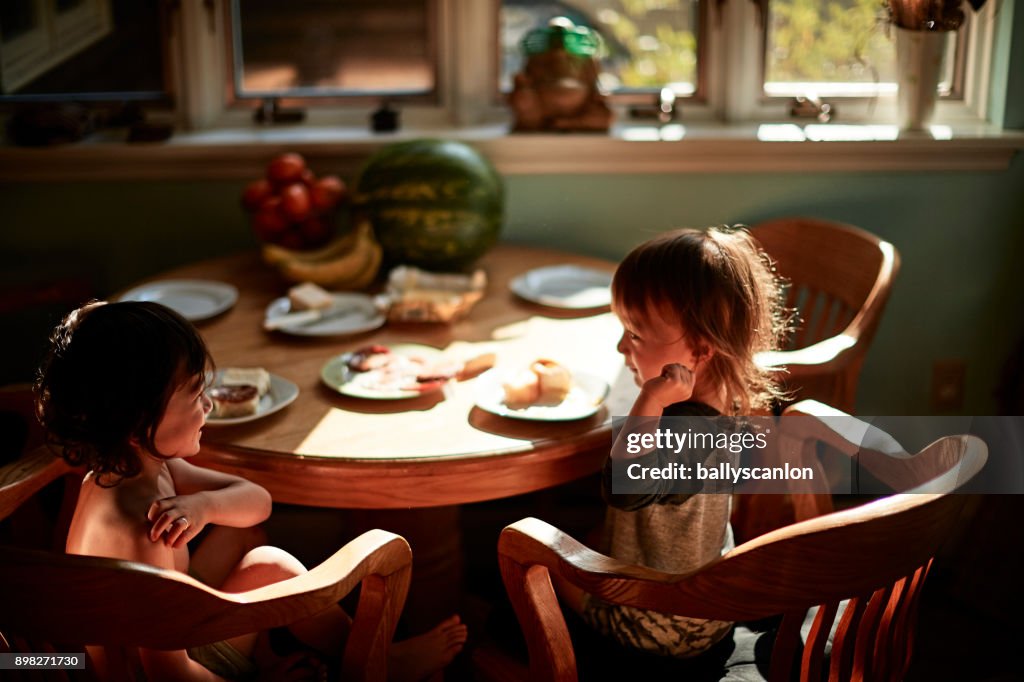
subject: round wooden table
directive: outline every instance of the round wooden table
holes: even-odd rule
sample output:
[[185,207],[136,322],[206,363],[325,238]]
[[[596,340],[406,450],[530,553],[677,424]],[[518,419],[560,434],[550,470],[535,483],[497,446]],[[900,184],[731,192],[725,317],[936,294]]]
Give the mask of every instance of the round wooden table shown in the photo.
[[[298,337],[261,329],[267,305],[288,288],[253,252],[198,263],[160,274],[159,279],[190,278],[217,280],[234,284],[241,294],[236,305],[217,318],[197,324],[219,367],[262,367],[299,385],[300,393],[294,404],[261,419],[237,426],[207,426],[196,463],[243,476],[267,488],[278,502],[311,506],[356,509],[400,509],[445,506],[507,497],[564,483],[599,469],[611,443],[611,415],[627,413],[636,389],[615,348],[622,328],[608,310],[567,311],[533,304],[512,295],[508,285],[513,277],[538,266],[568,263],[611,271],[615,265],[601,260],[536,248],[500,244],[479,263],[488,275],[487,293],[466,318],[453,324],[389,323],[375,331],[347,337]],[[497,416],[474,406],[474,380],[451,383],[443,392],[402,400],[369,400],[343,396],[320,382],[320,369],[331,357],[372,343],[391,344],[406,342],[425,344],[464,358],[484,352],[496,352],[499,365],[525,363],[545,356],[601,376],[613,387],[608,399],[596,415],[579,421],[557,422],[526,421]]]

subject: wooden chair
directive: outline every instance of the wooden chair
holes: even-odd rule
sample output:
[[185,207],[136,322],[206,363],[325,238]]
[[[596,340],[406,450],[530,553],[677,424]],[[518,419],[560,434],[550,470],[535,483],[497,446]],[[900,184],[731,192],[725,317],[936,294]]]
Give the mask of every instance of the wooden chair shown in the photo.
[[863,230],[852,226],[809,218],[784,218],[753,225],[751,232],[776,264],[779,274],[789,281],[786,306],[797,310],[799,325],[785,350],[761,355],[758,360],[765,366],[788,368],[785,384],[794,394],[794,400],[815,399],[847,412],[853,413],[859,374],[899,269],[900,257],[894,246]]
[[902,680],[911,658],[920,592],[934,555],[961,512],[962,496],[950,494],[954,486],[978,473],[988,457],[985,443],[973,436],[950,436],[940,439],[916,456],[919,462],[945,462],[949,470],[904,494],[893,495],[863,506],[810,519],[757,537],[691,574],[674,575],[622,563],[591,550],[543,521],[527,518],[509,526],[500,535],[498,551],[502,577],[526,639],[531,680],[565,682],[577,679],[576,656],[550,579],[553,574],[610,603],[694,617],[742,622],[782,615],[771,653],[768,680],[791,680],[798,664],[800,680],[819,682],[826,672],[829,680]]
[[[407,594],[411,571],[411,551],[404,538],[382,530],[372,530],[358,537],[305,575],[243,593],[225,593],[206,586],[185,574],[129,561],[70,555],[0,545],[0,652],[81,652],[87,644],[102,647],[107,670],[101,672],[86,664],[101,679],[134,679],[138,664],[137,647],[167,650],[182,649],[295,622],[335,604],[358,586],[359,600],[350,635],[343,652],[342,673],[346,680],[385,680],[387,652]],[[0,468],[0,521],[38,490],[68,471],[63,462],[41,448],[8,467]],[[69,679],[59,673],[53,679]]]

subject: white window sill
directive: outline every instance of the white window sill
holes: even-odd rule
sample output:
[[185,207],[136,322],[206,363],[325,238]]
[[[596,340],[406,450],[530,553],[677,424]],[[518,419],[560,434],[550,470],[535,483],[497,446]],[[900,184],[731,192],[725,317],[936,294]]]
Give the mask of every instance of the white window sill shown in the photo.
[[895,126],[784,123],[775,125],[694,123],[661,127],[646,125],[617,126],[608,134],[508,134],[506,125],[456,129],[440,128],[404,129],[398,133],[373,135],[364,128],[316,127],[250,127],[177,133],[169,142],[157,144],[126,144],[114,138],[98,136],[77,144],[44,149],[0,147],[0,182],[76,181],[81,180],[248,179],[259,176],[270,157],[285,150],[303,153],[315,166],[353,177],[366,157],[379,147],[397,141],[426,137],[466,140],[484,153],[503,174],[574,174],[796,172],[1006,170],[1016,152],[1024,147],[1024,131],[1005,131],[977,122],[934,127],[926,133],[899,133]]

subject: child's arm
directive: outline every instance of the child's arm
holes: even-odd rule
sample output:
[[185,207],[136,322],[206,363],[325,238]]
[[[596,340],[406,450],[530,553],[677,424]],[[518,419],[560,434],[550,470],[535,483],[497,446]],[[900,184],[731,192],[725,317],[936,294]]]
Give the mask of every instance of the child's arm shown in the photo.
[[612,459],[630,459],[655,451],[654,447],[638,447],[646,433],[652,441],[658,428],[664,409],[672,404],[689,400],[692,395],[694,386],[694,375],[691,370],[680,364],[668,364],[663,369],[662,374],[645,382],[613,445],[610,455]]
[[[271,496],[264,488],[242,478],[193,465],[181,459],[174,459],[167,462],[178,495],[153,501],[147,515],[152,524],[149,537],[154,542],[163,536],[167,544],[178,547],[194,538],[208,523],[241,528],[256,525],[270,516],[272,502]],[[183,516],[188,523],[179,521]]]
[[[223,679],[190,658],[185,650],[167,651],[148,650],[139,648],[140,661],[145,671],[147,679],[156,682],[175,680],[219,681]],[[174,550],[163,543],[150,542],[144,535],[145,525],[125,519],[126,529],[125,537],[129,539],[120,557],[170,570],[176,570]],[[161,618],[160,614],[153,613],[154,619]]]

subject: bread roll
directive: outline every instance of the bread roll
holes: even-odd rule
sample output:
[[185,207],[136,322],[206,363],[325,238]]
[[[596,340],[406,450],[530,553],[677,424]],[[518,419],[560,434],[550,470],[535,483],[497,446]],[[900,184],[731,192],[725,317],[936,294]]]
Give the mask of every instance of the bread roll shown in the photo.
[[546,359],[539,359],[533,363],[530,370],[538,376],[539,394],[535,404],[546,405],[557,405],[563,402],[571,389],[571,373],[562,365],[554,361]]
[[504,404],[512,409],[521,409],[536,403],[540,395],[540,383],[538,375],[530,369],[523,369],[510,377],[503,385],[505,395]]

